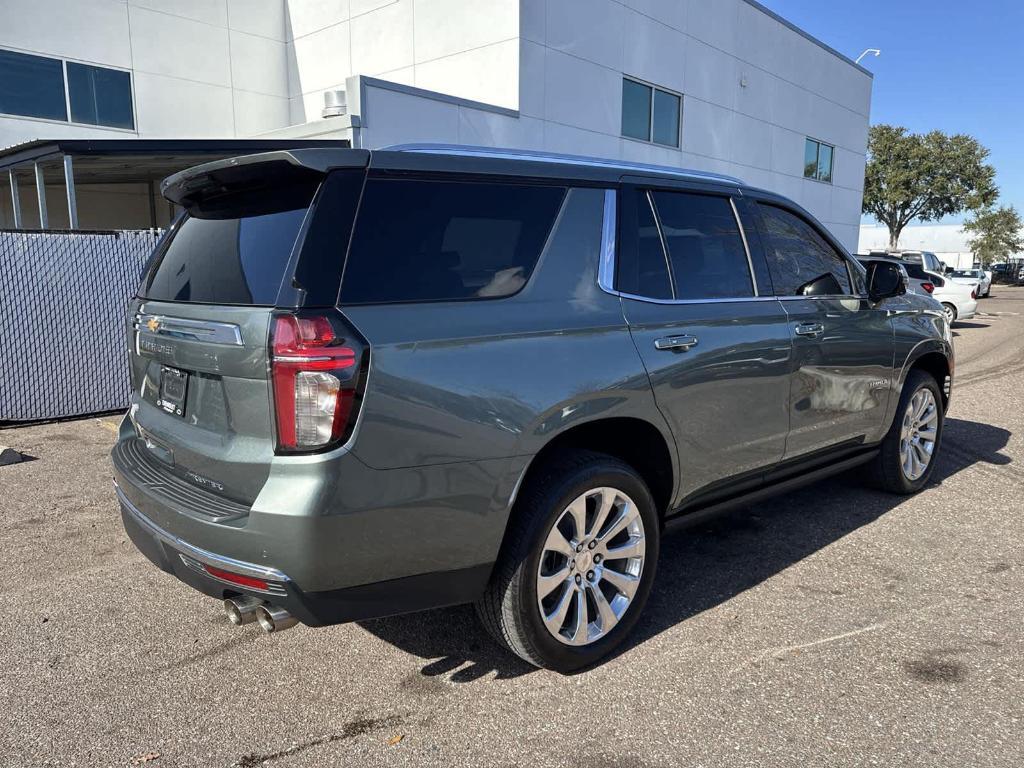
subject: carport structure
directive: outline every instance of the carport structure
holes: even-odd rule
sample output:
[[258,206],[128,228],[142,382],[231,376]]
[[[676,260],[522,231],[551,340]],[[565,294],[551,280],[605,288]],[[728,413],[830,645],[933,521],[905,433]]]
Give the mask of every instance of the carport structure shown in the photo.
[[187,167],[232,156],[307,147],[344,147],[350,144],[347,140],[259,139],[56,139],[31,141],[0,150],[0,186],[7,187],[0,195],[0,229],[120,230],[164,228],[174,216],[170,205],[160,197],[159,184],[162,179]]

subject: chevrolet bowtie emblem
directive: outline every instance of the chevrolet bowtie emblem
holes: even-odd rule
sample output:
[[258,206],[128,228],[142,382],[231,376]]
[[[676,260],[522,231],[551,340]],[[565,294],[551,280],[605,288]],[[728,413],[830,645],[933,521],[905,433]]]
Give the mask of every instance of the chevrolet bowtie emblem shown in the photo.
[[160,327],[160,323],[158,319],[152,316],[146,323],[148,330],[152,332],[156,332]]

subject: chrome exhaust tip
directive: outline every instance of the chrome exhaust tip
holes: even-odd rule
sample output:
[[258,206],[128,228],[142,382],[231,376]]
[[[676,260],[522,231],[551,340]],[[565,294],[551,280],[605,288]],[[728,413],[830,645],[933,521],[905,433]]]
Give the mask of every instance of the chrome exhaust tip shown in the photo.
[[228,620],[234,625],[239,626],[251,623],[257,620],[257,609],[262,605],[262,601],[254,597],[237,597],[225,599],[223,603]]
[[280,632],[295,626],[299,621],[283,608],[277,606],[261,604],[256,610],[256,617],[262,629],[267,633]]

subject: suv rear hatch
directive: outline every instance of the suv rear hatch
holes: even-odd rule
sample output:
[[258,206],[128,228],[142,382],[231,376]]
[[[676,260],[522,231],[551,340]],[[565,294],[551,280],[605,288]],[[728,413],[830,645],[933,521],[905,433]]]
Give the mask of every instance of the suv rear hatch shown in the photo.
[[[134,478],[179,510],[205,518],[224,519],[245,514],[266,482],[275,453],[310,451],[336,444],[343,433],[330,430],[339,420],[328,417],[326,433],[318,429],[319,407],[350,409],[365,347],[332,308],[338,287],[331,296],[330,279],[316,281],[303,277],[323,265],[302,260],[302,243],[311,238],[318,241],[316,259],[323,259],[324,238],[345,237],[341,207],[355,209],[367,153],[359,151],[313,151],[262,155],[209,164],[173,176],[164,183],[163,194],[186,210],[155,251],[128,316],[132,393],[130,416],[138,437],[118,445],[115,458],[130,469]],[[326,154],[354,168],[325,183],[327,169],[319,161]],[[317,224],[316,203],[328,195],[333,208]]]

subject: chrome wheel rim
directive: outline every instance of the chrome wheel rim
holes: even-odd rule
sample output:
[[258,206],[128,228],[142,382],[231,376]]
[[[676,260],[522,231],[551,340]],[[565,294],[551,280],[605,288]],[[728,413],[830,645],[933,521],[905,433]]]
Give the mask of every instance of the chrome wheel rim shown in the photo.
[[641,581],[646,553],[646,542],[643,522],[636,504],[627,494],[615,488],[599,487],[581,494],[560,514],[546,536],[538,567],[536,583],[537,601],[543,623],[553,637],[566,645],[583,646],[593,643],[606,635],[619,623],[631,604]]
[[950,324],[955,320],[956,315],[955,310],[952,306],[948,305],[944,305],[943,309],[947,319]]
[[930,389],[922,388],[913,395],[905,411],[902,424],[900,450],[901,468],[905,477],[911,481],[916,481],[925,473],[931,462],[934,452],[938,431],[938,414],[937,403]]

